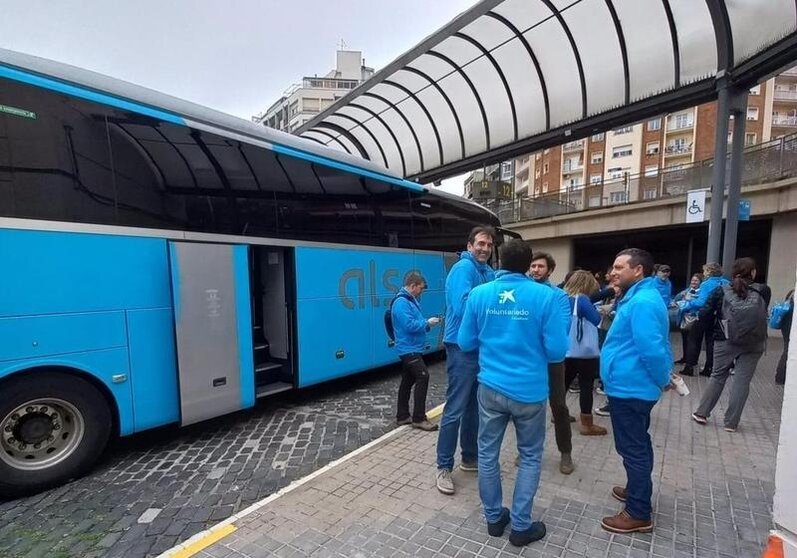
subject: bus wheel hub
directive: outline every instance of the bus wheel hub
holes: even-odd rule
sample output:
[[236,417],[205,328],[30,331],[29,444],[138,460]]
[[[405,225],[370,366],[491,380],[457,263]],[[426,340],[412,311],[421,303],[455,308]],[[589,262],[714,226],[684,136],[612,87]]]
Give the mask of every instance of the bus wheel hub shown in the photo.
[[79,410],[67,401],[52,398],[29,401],[17,407],[0,419],[0,460],[17,469],[38,470],[53,466],[67,458],[75,451],[83,437],[85,426],[83,417]]

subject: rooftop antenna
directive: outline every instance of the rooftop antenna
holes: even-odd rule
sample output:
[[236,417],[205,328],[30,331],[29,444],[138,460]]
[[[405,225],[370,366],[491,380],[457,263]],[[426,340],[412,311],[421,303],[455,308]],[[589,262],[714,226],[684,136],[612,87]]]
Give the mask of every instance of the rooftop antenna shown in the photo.
[[338,45],[338,50],[346,50],[347,46],[343,38],[341,38]]

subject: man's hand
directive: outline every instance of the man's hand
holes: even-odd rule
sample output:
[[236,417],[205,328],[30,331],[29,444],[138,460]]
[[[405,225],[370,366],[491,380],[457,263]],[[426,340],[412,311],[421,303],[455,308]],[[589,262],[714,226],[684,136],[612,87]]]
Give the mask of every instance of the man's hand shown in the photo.
[[432,317],[427,320],[429,327],[433,327],[439,324],[441,320],[439,317]]

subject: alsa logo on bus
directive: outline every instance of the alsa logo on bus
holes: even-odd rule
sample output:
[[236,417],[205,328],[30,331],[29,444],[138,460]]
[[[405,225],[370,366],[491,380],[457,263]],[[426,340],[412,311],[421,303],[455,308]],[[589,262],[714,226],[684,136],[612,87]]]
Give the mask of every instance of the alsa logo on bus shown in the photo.
[[[339,279],[339,299],[345,308],[352,310],[358,307],[363,310],[366,306],[366,298],[372,307],[388,306],[393,297],[400,289],[409,273],[421,273],[416,269],[407,270],[402,276],[398,268],[388,268],[381,275],[381,284],[383,288],[390,292],[391,296],[381,299],[378,292],[377,283],[379,277],[376,262],[372,259],[369,263],[367,272],[362,268],[354,268],[346,270]],[[354,283],[354,293],[350,294],[350,283]]]

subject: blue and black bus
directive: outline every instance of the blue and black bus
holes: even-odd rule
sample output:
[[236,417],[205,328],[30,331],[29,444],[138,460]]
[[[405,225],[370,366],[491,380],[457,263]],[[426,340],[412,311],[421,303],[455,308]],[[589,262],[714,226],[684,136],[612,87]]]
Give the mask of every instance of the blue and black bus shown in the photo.
[[[496,216],[473,202],[429,190],[373,164],[304,140],[108,77],[31,56],[0,50],[0,496],[13,496],[53,486],[83,473],[97,460],[112,435],[127,435],[167,424],[186,425],[253,406],[259,397],[316,384],[397,361],[382,324],[385,307],[409,271],[420,271],[430,283],[422,302],[426,314],[443,313],[445,274],[474,224],[499,225]],[[440,327],[428,334],[428,351],[441,348]]]

